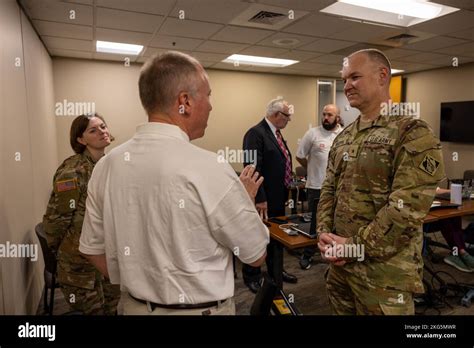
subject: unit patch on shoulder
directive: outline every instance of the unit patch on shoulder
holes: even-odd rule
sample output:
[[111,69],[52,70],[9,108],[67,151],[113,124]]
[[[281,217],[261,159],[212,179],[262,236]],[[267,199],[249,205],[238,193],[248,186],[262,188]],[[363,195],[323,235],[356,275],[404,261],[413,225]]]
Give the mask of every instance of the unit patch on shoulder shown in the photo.
[[75,190],[77,187],[75,178],[71,179],[69,179],[56,182],[56,190],[58,193],[73,190]]
[[440,162],[431,156],[430,155],[426,155],[422,161],[419,166],[420,169],[432,176],[436,173],[437,170],[440,165]]

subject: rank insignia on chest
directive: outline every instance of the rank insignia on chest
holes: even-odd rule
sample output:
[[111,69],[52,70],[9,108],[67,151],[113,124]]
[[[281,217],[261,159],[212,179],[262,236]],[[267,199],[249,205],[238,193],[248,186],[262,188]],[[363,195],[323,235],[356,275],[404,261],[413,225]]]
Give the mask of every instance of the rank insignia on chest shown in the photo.
[[64,180],[56,182],[56,190],[58,193],[67,191],[74,190],[77,188],[76,181],[76,179],[67,179],[69,180]]
[[422,161],[419,166],[420,169],[432,176],[434,176],[434,175],[438,168],[440,164],[440,162],[431,156],[430,155],[426,155]]

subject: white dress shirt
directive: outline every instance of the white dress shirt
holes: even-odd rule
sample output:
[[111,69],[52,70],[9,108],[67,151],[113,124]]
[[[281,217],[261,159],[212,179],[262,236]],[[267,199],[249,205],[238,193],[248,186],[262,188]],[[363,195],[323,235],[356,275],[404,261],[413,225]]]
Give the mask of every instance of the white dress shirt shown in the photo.
[[264,253],[269,240],[269,235],[244,187],[230,165],[219,162],[216,154],[202,149],[190,143],[187,135],[177,126],[160,123],[148,123],[137,127],[137,131],[132,139],[114,149],[97,163],[88,185],[88,197],[79,250],[86,254],[99,255],[105,252],[111,283],[120,284],[122,291],[127,291],[137,298],[163,304],[198,303],[220,300],[232,297],[234,293],[234,276],[232,262],[232,252],[244,263],[256,262]]

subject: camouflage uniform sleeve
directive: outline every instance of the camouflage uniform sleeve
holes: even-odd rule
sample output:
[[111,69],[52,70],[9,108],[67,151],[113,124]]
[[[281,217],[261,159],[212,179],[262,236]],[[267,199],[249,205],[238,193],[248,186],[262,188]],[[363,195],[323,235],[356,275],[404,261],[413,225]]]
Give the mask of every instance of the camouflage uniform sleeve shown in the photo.
[[404,126],[405,134],[402,134],[402,138],[395,154],[394,165],[394,176],[392,184],[392,190],[387,204],[379,210],[374,220],[367,226],[362,227],[355,236],[348,239],[347,244],[363,244],[367,258],[388,259],[399,252],[408,245],[413,237],[422,232],[420,228],[423,220],[427,214],[433,201],[438,182],[445,177],[444,166],[440,142],[433,134],[426,123],[419,120],[415,120]]
[[317,233],[329,233],[333,231],[334,220],[335,198],[335,152],[334,148],[331,148],[328,158],[328,165],[326,171],[326,177],[322,186],[321,191],[320,198],[317,210]]
[[81,191],[81,175],[73,168],[60,168],[55,175],[53,182],[53,189],[48,204],[46,212],[43,218],[43,226],[48,240],[48,244],[53,251],[57,252],[62,240],[73,221],[74,214],[77,208]]

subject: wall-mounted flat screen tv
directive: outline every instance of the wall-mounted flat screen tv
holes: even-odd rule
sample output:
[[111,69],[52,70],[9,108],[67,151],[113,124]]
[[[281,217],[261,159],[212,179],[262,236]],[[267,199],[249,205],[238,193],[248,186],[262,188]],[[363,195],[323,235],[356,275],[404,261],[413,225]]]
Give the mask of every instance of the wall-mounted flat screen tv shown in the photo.
[[469,143],[474,143],[474,101],[464,101],[460,102],[449,102],[441,103],[440,135],[440,140],[448,142]]

